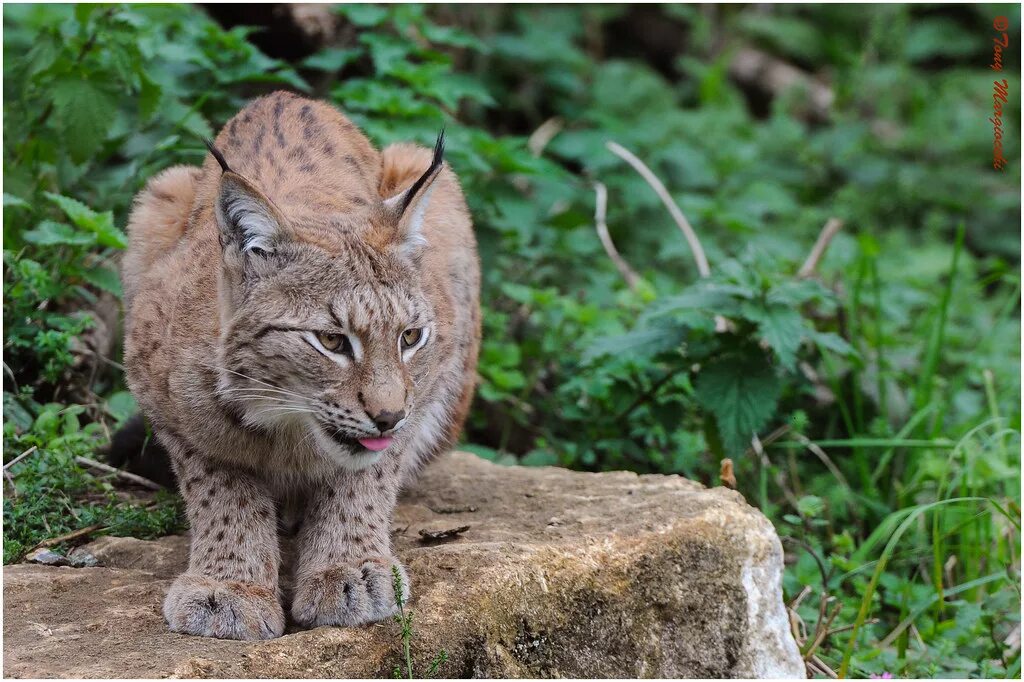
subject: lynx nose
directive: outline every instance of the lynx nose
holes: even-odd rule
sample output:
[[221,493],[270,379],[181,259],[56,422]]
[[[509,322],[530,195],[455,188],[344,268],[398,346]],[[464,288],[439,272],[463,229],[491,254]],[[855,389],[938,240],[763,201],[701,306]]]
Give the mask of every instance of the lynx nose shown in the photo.
[[403,410],[397,412],[383,411],[375,415],[369,415],[379,430],[383,433],[391,429],[405,417],[405,411]]

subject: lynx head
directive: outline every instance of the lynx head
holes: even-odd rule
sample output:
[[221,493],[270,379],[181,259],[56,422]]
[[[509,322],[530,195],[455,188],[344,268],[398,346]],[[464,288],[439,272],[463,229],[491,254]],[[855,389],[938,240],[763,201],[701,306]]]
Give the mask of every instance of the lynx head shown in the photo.
[[214,207],[222,244],[220,393],[247,425],[266,430],[291,431],[337,464],[358,470],[375,462],[394,440],[408,437],[422,415],[416,413],[417,386],[429,383],[430,372],[440,363],[434,311],[424,293],[421,258],[425,242],[421,232],[427,205],[443,164],[443,134],[439,137],[430,166],[408,189],[390,197],[381,197],[344,225],[328,226],[326,240],[324,224],[301,210],[283,211],[248,180],[232,171],[211,143],[210,147],[223,169]]

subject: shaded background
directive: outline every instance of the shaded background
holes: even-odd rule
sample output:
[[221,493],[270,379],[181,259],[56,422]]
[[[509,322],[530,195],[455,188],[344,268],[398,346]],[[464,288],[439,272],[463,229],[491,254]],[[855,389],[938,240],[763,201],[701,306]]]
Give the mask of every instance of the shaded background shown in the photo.
[[[281,87],[334,102],[379,145],[408,138],[429,145],[443,125],[475,219],[484,267],[485,334],[478,393],[463,447],[502,463],[681,474],[708,484],[731,483],[775,522],[787,549],[786,593],[812,674],[1019,676],[1020,328],[1019,6],[241,6],[4,6],[4,562],[16,561],[39,542],[82,531],[152,536],[181,529],[183,521],[175,495],[147,492],[88,464],[136,408],[121,378],[117,263],[129,201],[149,176],[174,163],[202,163],[202,142],[252,97]],[[650,167],[692,225],[711,266],[704,278],[675,222],[647,181],[606,144],[621,144]],[[1003,114],[1005,170],[993,170],[993,79],[1006,77],[1009,95]],[[624,278],[595,232],[595,182],[607,188],[607,232],[631,274]],[[996,16],[1010,19],[1002,73],[991,71]],[[842,221],[818,260],[808,256],[831,218]]]

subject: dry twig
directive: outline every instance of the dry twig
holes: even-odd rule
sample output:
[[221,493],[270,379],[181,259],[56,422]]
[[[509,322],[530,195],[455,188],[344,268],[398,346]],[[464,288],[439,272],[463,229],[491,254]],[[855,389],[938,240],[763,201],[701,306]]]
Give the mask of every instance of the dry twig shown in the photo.
[[459,527],[441,530],[431,530],[421,529],[418,533],[420,537],[420,542],[424,544],[443,541],[456,538],[471,528],[470,525],[459,526]]
[[104,528],[103,524],[95,524],[69,533],[42,541],[32,548],[33,550],[41,548],[52,547],[63,542],[74,540],[88,535]]
[[8,463],[3,466],[3,470],[6,471],[12,467],[15,464],[21,461],[33,453],[37,451],[38,446],[33,446],[27,450],[16,457]]
[[[702,278],[710,276],[710,268],[706,255],[694,229],[673,199],[659,178],[640,159],[627,149],[613,141],[607,141],[606,147],[633,167],[655,191],[667,209],[686,239],[690,247],[699,273]],[[716,333],[722,333],[730,330],[730,323],[721,315],[715,315],[715,327]]]
[[822,661],[818,656],[814,655],[808,662],[812,664],[817,668],[817,670],[831,679],[838,679],[838,674]]
[[[832,623],[842,610],[842,604],[837,604],[835,608],[828,615],[827,619],[824,619],[824,607],[822,609],[821,617],[816,627],[815,635],[809,648],[805,651],[804,656],[805,660],[810,658],[825,640],[825,639],[836,631],[829,630]],[[827,607],[827,600],[822,599],[822,605]]]
[[801,591],[793,600],[787,607],[792,610],[796,610],[809,593],[813,590],[809,585],[805,585]]
[[797,276],[801,278],[809,277],[813,275],[820,261],[832,240],[835,236],[843,227],[843,222],[837,218],[833,217],[828,220],[822,229],[812,249],[804,263],[798,271]]
[[14,481],[13,477],[10,472],[4,469],[3,473],[5,482],[9,483],[12,493],[13,497],[17,498],[19,494]]
[[550,142],[564,127],[564,122],[559,117],[552,117],[541,124],[530,136],[527,141],[527,147],[533,156],[539,157],[543,151]]
[[637,274],[622,257],[611,238],[606,221],[607,197],[607,188],[602,182],[596,182],[594,186],[596,195],[595,212],[595,225],[598,235],[606,253],[613,262],[631,290],[635,290],[639,279]]
[[651,171],[647,165],[627,149],[613,141],[608,141],[606,145],[608,149],[624,160],[634,168],[654,190],[664,204],[688,242],[701,277],[706,277],[710,275],[710,268],[704,251],[694,230],[659,178]]
[[121,479],[154,490],[160,490],[164,487],[153,481],[137,475],[124,471],[103,463],[81,456],[75,456],[75,463],[112,474]]
[[801,434],[794,434],[797,440],[815,454],[844,487],[849,490],[850,486],[846,478],[823,449],[805,436]]

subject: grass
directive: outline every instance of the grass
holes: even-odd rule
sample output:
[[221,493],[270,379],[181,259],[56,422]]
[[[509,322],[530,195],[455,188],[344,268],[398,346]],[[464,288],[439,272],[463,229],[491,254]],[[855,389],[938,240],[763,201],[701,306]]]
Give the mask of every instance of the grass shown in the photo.
[[[860,473],[858,500],[887,513],[848,557],[833,556],[833,566],[848,569],[841,576],[826,578],[827,591],[843,602],[838,620],[846,629],[842,639],[824,642],[813,670],[820,674],[831,668],[841,677],[891,672],[897,676],[927,676],[953,670],[966,675],[997,676],[1019,670],[1019,648],[1001,644],[1019,620],[1011,614],[979,613],[970,606],[996,601],[1020,601],[1019,423],[1011,426],[1001,412],[993,371],[984,368],[972,381],[984,386],[985,412],[961,425],[945,424],[940,415],[949,408],[948,396],[934,387],[971,379],[940,375],[950,349],[947,343],[953,294],[962,255],[964,228],[960,227],[953,245],[948,277],[938,296],[930,325],[923,325],[917,342],[926,350],[913,392],[915,411],[886,437],[861,436],[813,441],[820,448],[827,448],[834,459],[847,452],[853,461],[843,468]],[[993,658],[974,662],[959,653],[965,642],[945,646],[951,659],[932,658],[928,652],[946,637],[965,637],[958,621],[970,618],[985,620],[995,647],[967,647]],[[838,406],[851,433],[871,430],[855,401],[843,400]],[[851,340],[857,345],[877,344],[880,336],[864,327]],[[827,525],[816,533],[821,547],[837,544],[826,539],[837,531]],[[881,297],[875,296],[868,314],[876,320],[882,319]],[[772,447],[803,450],[805,443],[784,440]],[[854,305],[865,311],[854,292]]]
[[[400,628],[399,635],[402,654],[404,658],[405,668],[404,675],[401,666],[395,666],[392,676],[397,680],[407,676],[411,680],[417,677],[414,673],[411,650],[412,640],[414,635],[413,622],[413,612],[407,611],[404,596],[404,582],[397,566],[392,566],[393,584],[396,605],[399,611],[394,617]],[[438,670],[448,659],[447,651],[443,649],[436,654],[428,665],[421,679],[436,677]]]

